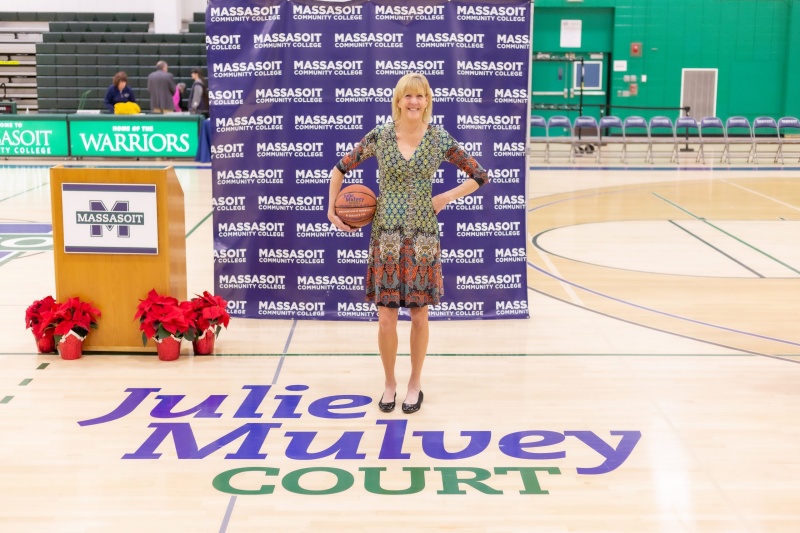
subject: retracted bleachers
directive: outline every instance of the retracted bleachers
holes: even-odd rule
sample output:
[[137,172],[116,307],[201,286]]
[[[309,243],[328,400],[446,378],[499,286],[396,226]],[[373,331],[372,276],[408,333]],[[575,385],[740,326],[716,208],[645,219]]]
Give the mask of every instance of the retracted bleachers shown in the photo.
[[188,29],[196,33],[159,34],[149,31],[154,20],[153,13],[59,13],[46,18],[50,31],[42,34],[42,42],[37,44],[37,76],[39,80],[39,106],[42,113],[72,113],[77,110],[81,96],[90,91],[84,103],[86,109],[106,111],[103,98],[116,73],[123,70],[128,78],[128,83],[143,111],[149,111],[149,95],[147,91],[147,76],[155,70],[156,62],[165,60],[177,82],[192,83],[191,69],[207,68],[204,13],[195,13]]

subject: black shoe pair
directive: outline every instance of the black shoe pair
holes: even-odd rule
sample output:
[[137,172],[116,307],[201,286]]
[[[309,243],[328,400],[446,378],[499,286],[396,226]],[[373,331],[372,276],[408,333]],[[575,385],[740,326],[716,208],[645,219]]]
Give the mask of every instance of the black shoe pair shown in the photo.
[[416,412],[420,410],[421,405],[423,401],[423,392],[421,391],[419,392],[418,401],[413,404],[402,403],[402,410],[404,414],[411,414]]
[[396,402],[396,394],[395,392],[394,398],[392,402],[388,402],[386,403],[382,402],[382,396],[378,403],[379,409],[383,412],[391,412],[394,410]]

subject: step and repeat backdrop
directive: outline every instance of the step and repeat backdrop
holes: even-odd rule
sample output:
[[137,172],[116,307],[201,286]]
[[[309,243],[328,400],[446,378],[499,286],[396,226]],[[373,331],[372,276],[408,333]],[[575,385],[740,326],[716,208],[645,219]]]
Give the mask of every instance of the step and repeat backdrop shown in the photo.
[[[525,214],[525,153],[528,131],[532,4],[530,0],[430,1],[210,0],[206,14],[206,25],[211,116],[216,294],[228,300],[231,315],[252,318],[375,320],[377,308],[363,299],[370,226],[353,233],[339,232],[327,219],[329,169],[375,126],[391,121],[392,90],[402,75],[415,71],[426,75],[434,91],[433,123],[442,126],[489,171],[491,182],[474,194],[451,203],[439,216],[445,290],[442,304],[430,308],[431,319],[528,318],[526,271]],[[363,184],[378,192],[380,177],[374,157],[346,175],[345,184]],[[433,178],[434,195],[470,178],[445,161]]]

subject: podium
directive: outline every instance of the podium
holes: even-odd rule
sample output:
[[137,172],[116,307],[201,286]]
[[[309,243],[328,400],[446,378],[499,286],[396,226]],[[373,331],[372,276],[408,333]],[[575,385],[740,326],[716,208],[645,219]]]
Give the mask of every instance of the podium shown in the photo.
[[138,303],[152,289],[183,301],[187,295],[184,202],[183,191],[173,168],[86,168],[59,166],[51,168],[50,177],[56,292],[56,300],[60,302],[76,296],[91,303],[102,312],[96,329],[92,329],[84,342],[84,351],[115,351],[152,352],[156,349],[151,341],[143,348],[138,322],[134,318]]

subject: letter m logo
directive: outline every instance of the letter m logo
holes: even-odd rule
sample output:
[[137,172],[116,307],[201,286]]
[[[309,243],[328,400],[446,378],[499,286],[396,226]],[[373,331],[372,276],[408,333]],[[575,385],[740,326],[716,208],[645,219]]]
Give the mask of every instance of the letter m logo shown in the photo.
[[[118,225],[114,224],[112,225],[106,225],[106,227],[110,232],[117,225],[117,237],[130,237],[130,226],[126,225]],[[90,200],[90,211],[95,212],[109,212],[103,201],[97,200]],[[129,201],[116,201],[111,210],[113,212],[129,212]],[[102,237],[103,231],[103,226],[100,224],[90,225],[90,235],[93,237]]]

